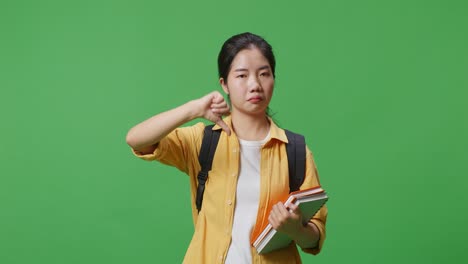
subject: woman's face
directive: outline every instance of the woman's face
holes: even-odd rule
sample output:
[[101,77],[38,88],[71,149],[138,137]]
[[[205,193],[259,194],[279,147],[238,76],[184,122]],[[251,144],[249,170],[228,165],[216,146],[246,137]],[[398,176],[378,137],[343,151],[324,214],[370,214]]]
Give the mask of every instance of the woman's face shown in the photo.
[[274,83],[273,74],[269,62],[257,48],[241,50],[234,58],[227,79],[227,83],[223,78],[219,79],[223,89],[230,96],[232,112],[239,111],[248,114],[265,114],[273,93]]

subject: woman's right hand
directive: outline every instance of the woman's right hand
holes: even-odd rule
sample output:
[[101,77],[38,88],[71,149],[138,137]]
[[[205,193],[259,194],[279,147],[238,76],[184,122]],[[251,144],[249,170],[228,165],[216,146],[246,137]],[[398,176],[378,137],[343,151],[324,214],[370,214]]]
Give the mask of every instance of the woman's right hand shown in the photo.
[[222,119],[223,115],[229,114],[230,110],[229,106],[220,92],[214,91],[198,99],[197,102],[199,106],[200,116],[215,123],[221,127],[229,136],[231,132],[229,127]]

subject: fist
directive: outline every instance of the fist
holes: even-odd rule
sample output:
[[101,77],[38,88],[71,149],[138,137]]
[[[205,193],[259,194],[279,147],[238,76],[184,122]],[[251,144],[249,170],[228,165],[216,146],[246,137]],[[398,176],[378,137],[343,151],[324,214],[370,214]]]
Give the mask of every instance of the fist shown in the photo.
[[270,223],[274,229],[292,236],[296,235],[301,232],[303,227],[302,220],[302,215],[299,207],[293,204],[290,208],[286,208],[283,203],[280,202],[273,206],[268,219]]
[[214,91],[204,96],[198,100],[200,107],[200,116],[215,123],[221,127],[229,136],[231,132],[229,128],[226,123],[222,120],[222,116],[228,114],[230,110],[229,106],[220,92]]

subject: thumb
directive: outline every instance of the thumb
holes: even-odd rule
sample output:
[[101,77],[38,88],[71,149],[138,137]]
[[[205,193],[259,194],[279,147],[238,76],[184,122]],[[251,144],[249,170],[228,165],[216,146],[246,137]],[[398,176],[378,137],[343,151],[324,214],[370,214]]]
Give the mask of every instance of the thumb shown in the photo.
[[228,134],[229,137],[231,135],[231,131],[228,125],[224,122],[222,118],[220,117],[216,123],[218,125]]

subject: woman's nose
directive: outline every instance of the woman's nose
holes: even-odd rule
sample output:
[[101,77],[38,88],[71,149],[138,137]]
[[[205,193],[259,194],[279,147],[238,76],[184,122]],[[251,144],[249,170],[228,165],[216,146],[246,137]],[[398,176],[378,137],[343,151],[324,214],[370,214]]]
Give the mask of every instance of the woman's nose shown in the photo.
[[261,90],[261,86],[259,81],[258,78],[254,77],[253,76],[249,82],[249,92],[253,92]]

